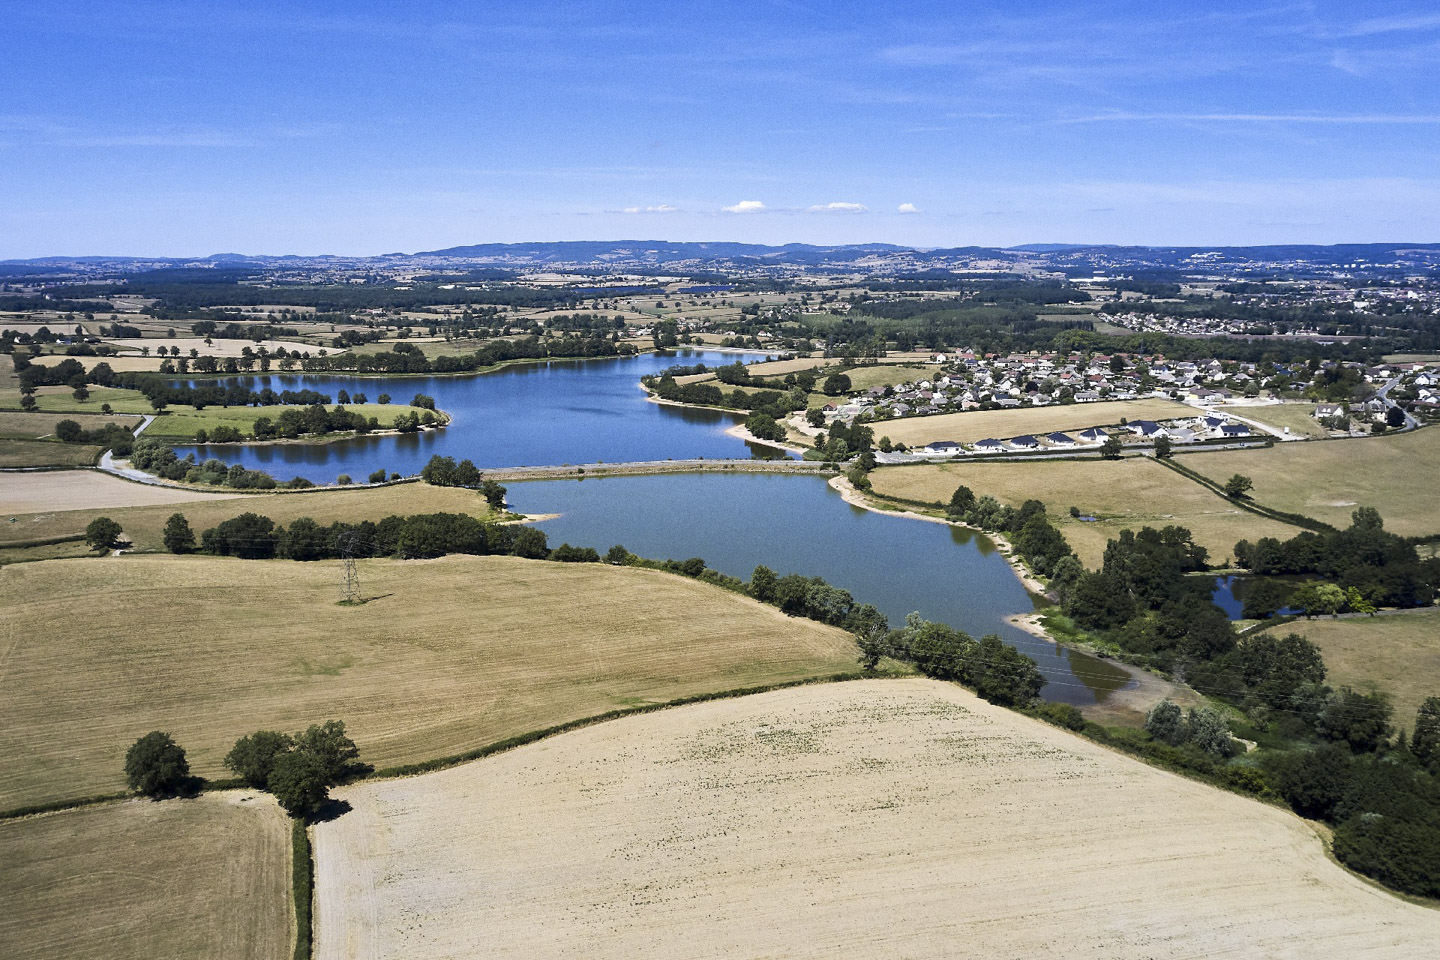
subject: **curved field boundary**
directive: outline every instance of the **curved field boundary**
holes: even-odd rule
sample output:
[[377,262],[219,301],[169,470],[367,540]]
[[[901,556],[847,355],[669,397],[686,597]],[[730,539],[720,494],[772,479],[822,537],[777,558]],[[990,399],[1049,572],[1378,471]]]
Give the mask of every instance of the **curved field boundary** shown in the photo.
[[1300,514],[1275,510],[1249,500],[1232,498],[1225,493],[1223,486],[1191,469],[1175,462],[1173,458],[1156,458],[1158,462],[1191,480],[1213,491],[1239,508],[1263,517],[1319,533],[1332,533],[1338,531],[1335,527],[1317,519]]

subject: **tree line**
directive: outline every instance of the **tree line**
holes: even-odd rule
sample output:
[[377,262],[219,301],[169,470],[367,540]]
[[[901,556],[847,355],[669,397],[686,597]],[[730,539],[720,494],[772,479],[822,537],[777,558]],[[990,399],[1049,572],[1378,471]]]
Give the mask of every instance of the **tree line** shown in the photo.
[[[329,789],[371,772],[374,767],[359,760],[359,748],[347,734],[343,721],[333,720],[313,725],[293,735],[262,730],[238,739],[223,761],[246,785],[272,793],[285,811],[295,818],[311,817],[322,810],[329,801]],[[124,768],[130,790],[156,800],[197,794],[204,781],[191,775],[186,751],[166,732],[153,731],[141,737],[127,750]]]
[[[1332,614],[1345,605],[1356,606],[1351,597],[1351,590],[1362,605],[1404,607],[1427,606],[1433,603],[1440,580],[1440,558],[1420,559],[1414,542],[1384,530],[1383,519],[1375,508],[1361,507],[1353,511],[1351,527],[1331,532],[1303,532],[1284,542],[1268,536],[1253,543],[1243,539],[1233,548],[1237,564],[1258,575],[1313,575],[1325,578],[1334,589],[1321,593],[1316,587],[1284,588],[1269,587],[1255,590],[1273,607],[1279,598],[1276,593],[1291,590],[1286,600],[1309,611]],[[1258,597],[1255,612],[1261,612]]]

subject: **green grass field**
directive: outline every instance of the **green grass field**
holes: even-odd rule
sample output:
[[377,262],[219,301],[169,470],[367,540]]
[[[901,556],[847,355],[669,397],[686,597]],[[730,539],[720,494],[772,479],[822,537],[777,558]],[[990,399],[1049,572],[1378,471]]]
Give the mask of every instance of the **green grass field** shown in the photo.
[[273,800],[250,792],[232,791],[189,800],[128,801],[0,823],[0,890],[4,890],[5,908],[0,914],[0,954],[11,960],[145,960],[166,957],[218,957],[275,960],[290,958],[294,924],[290,901],[290,824]]
[[[1123,529],[1177,525],[1190,529],[1197,543],[1208,548],[1213,563],[1230,557],[1237,540],[1265,536],[1287,538],[1301,531],[1293,527],[1240,510],[1219,495],[1146,457],[1117,460],[965,462],[880,468],[869,475],[876,493],[913,500],[948,502],[956,487],[964,483],[979,496],[989,494],[1004,503],[1019,507],[1026,499],[1038,499],[1088,568],[1099,567],[1106,544]],[[1083,514],[1097,516],[1097,522],[1083,522],[1069,516],[1069,506],[1077,506]]]
[[[265,407],[227,407],[206,406],[202,411],[188,405],[169,406],[147,429],[146,435],[178,440],[193,440],[201,428],[209,432],[220,426],[233,427],[247,436],[251,434],[255,420],[263,416],[275,420],[285,409],[305,409],[280,405]],[[137,391],[94,386],[87,401],[77,401],[67,387],[42,387],[35,393],[39,411],[57,414],[100,414],[102,405],[108,403],[116,414],[148,415],[154,412],[145,396]],[[348,411],[377,419],[383,429],[391,427],[397,415],[413,412],[412,408],[403,403],[386,404],[370,403],[345,405]],[[19,409],[19,392],[0,390],[0,408]]]
[[1252,498],[1267,507],[1308,515],[1340,527],[1348,526],[1356,506],[1375,506],[1381,513],[1389,530],[1409,537],[1440,532],[1440,514],[1437,510],[1435,478],[1440,476],[1440,429],[1432,427],[1394,436],[1317,442],[1277,444],[1274,448],[1186,455],[1180,462],[1221,484],[1236,472],[1253,478]]
[[849,670],[856,662],[850,635],[702,583],[653,570],[459,555],[432,561],[364,560],[358,565],[364,605],[338,606],[339,564],[156,555],[14,564],[0,568],[5,696],[0,699],[0,809],[120,790],[124,752],[136,738],[153,729],[164,729],[186,748],[196,774],[222,776],[221,758],[237,738],[257,729],[295,730],[331,718],[343,719],[366,759],[382,767],[451,755],[512,735],[626,706]]

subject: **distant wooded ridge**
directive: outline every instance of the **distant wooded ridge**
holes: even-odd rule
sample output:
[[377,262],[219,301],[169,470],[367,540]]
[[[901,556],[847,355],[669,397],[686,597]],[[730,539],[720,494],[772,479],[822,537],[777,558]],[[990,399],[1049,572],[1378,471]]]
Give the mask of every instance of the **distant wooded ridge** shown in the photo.
[[[927,248],[880,243],[821,245],[799,243],[772,245],[716,241],[617,240],[613,241],[563,241],[473,244],[411,253],[393,253],[367,257],[320,254],[312,256],[223,253],[197,257],[63,256],[0,261],[0,272],[77,264],[137,263],[160,265],[211,265],[217,267],[277,266],[325,261],[341,264],[384,263],[415,260],[502,262],[507,265],[582,264],[617,267],[624,264],[696,261],[811,265],[861,261],[874,256],[892,267],[897,256],[919,264],[963,258],[1025,259],[1054,264],[1099,258],[1109,262],[1142,262],[1205,269],[1220,263],[1292,261],[1329,264],[1402,260],[1440,266],[1440,243],[1365,243],[1326,245],[1188,246],[1033,243],[1011,247],[966,246]],[[1196,263],[1191,259],[1204,256],[1209,259]]]

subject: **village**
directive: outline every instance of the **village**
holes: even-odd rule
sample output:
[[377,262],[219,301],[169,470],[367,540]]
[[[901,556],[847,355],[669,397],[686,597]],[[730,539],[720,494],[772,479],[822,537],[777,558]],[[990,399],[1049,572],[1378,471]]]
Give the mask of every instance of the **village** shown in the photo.
[[[1433,363],[1402,363],[1375,365],[1322,363],[1313,371],[1302,366],[1210,360],[1173,362],[1159,356],[1023,354],[981,355],[969,350],[953,354],[933,354],[933,375],[894,385],[873,386],[822,406],[822,417],[791,424],[810,436],[838,421],[882,426],[889,421],[959,413],[1104,403],[1109,412],[1117,401],[1168,400],[1194,408],[1160,420],[1119,418],[1077,430],[985,438],[969,443],[938,437],[917,448],[883,451],[881,463],[961,455],[1040,454],[1103,448],[1107,442],[1145,448],[1164,438],[1167,445],[1192,444],[1222,445],[1368,435],[1392,429],[1411,429],[1419,423],[1415,415],[1430,417],[1440,411],[1440,372]],[[1328,377],[1346,371],[1364,400],[1326,402],[1308,400]],[[1276,407],[1304,408],[1319,430],[1296,431],[1265,412]]]

